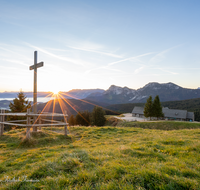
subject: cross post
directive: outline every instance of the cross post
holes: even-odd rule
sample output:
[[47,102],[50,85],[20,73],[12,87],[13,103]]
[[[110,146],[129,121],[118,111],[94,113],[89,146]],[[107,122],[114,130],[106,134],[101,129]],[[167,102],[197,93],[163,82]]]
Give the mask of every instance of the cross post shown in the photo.
[[[33,110],[34,114],[37,114],[37,68],[41,67],[45,64],[43,62],[37,63],[37,51],[34,51],[34,65],[30,66],[29,70],[30,68],[30,70],[34,70],[34,84],[33,99]],[[33,127],[33,131],[37,131],[37,127]],[[34,119],[34,123],[36,120],[36,116]]]

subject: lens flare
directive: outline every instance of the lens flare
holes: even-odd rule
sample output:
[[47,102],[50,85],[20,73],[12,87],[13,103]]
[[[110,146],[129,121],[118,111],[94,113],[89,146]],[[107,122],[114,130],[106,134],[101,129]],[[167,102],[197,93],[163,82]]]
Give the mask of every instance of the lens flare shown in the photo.
[[52,91],[54,95],[58,95],[60,91],[59,90],[56,90]]

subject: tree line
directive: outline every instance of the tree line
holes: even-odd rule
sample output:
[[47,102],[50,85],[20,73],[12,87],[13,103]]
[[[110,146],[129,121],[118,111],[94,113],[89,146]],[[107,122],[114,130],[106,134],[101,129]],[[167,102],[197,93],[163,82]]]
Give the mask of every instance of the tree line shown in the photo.
[[95,106],[92,112],[84,111],[79,111],[76,116],[72,115],[70,117],[68,121],[69,125],[72,126],[76,125],[87,126],[93,125],[98,126],[102,126],[104,125],[106,121],[105,114],[104,110],[100,107]]

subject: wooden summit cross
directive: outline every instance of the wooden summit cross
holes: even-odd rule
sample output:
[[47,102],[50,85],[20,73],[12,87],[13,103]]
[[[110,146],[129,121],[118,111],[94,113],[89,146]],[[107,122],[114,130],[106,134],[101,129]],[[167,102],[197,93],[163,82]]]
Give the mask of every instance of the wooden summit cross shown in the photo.
[[[37,51],[34,51],[34,65],[30,66],[29,70],[30,68],[30,70],[34,70],[34,84],[33,99],[33,110],[34,114],[37,114],[37,68],[41,67],[45,64],[43,62],[37,63]],[[37,131],[37,127],[33,127],[33,131]],[[34,119],[34,123],[36,120],[36,116]]]

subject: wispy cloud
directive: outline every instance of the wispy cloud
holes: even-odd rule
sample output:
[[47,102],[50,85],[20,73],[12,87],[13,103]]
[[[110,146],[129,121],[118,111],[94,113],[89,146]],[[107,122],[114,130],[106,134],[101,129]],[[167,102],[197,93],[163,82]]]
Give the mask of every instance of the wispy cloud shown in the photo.
[[61,60],[76,64],[76,65],[80,65],[84,66],[85,65],[89,65],[89,63],[84,61],[70,58],[66,57],[59,56],[52,53],[42,48],[35,46],[34,46],[30,44],[26,43],[29,47],[36,49],[50,56],[58,59]]
[[120,63],[126,61],[137,59],[141,57],[142,57],[153,54],[153,52],[148,53],[144,54],[143,54],[136,56],[128,58],[121,60],[109,63],[108,66],[114,65],[118,63]]
[[[137,56],[132,57],[117,61],[109,63],[105,66],[99,67],[92,69],[86,71],[85,74],[89,74],[90,72],[95,70],[104,69],[114,71],[120,72],[124,73],[124,72],[118,69],[110,68],[112,66],[118,63],[119,63],[131,60],[138,60],[136,61],[140,62],[139,58],[145,56],[153,54],[153,52],[149,52],[151,53],[142,54]],[[140,72],[138,71],[140,70],[136,71],[134,72]],[[141,71],[142,69],[142,68],[140,69]],[[144,69],[144,66],[142,66],[143,67]]]
[[7,70],[15,70],[17,68],[13,67],[3,66],[0,65],[0,68],[4,69],[4,71]]
[[169,73],[173,75],[176,75],[180,73],[178,73],[167,70],[163,68],[159,68],[159,70]]
[[[20,54],[15,51],[9,50],[11,49],[18,48],[9,44],[0,44],[0,49],[1,49],[10,53],[18,55],[18,56],[26,58],[26,60],[31,60],[31,59],[27,57],[22,54]],[[6,45],[7,48],[5,48]]]
[[91,49],[82,48],[69,46],[68,47],[73,49],[85,51],[90,52],[96,53],[104,55],[113,57],[118,58],[122,58],[122,56],[110,53],[106,52],[99,51]]
[[100,67],[88,70],[83,74],[86,75],[93,71],[103,69],[112,71],[121,73],[125,73],[124,72],[118,69],[109,68],[108,66],[104,66]]
[[134,71],[134,74],[137,74],[142,71],[145,67],[146,66],[143,66],[139,68]]
[[178,45],[167,49],[157,54],[153,57],[150,59],[151,64],[152,63],[156,63],[161,61],[166,58],[165,54],[172,50],[173,49],[174,49],[181,46],[183,44],[179,45]]
[[0,59],[2,61],[4,61],[13,63],[22,65],[26,66],[30,66],[29,65],[24,63],[25,62],[19,61],[18,61],[10,59]]
[[63,52],[69,52],[69,50],[62,49],[52,48],[46,48],[46,49],[54,51]]

